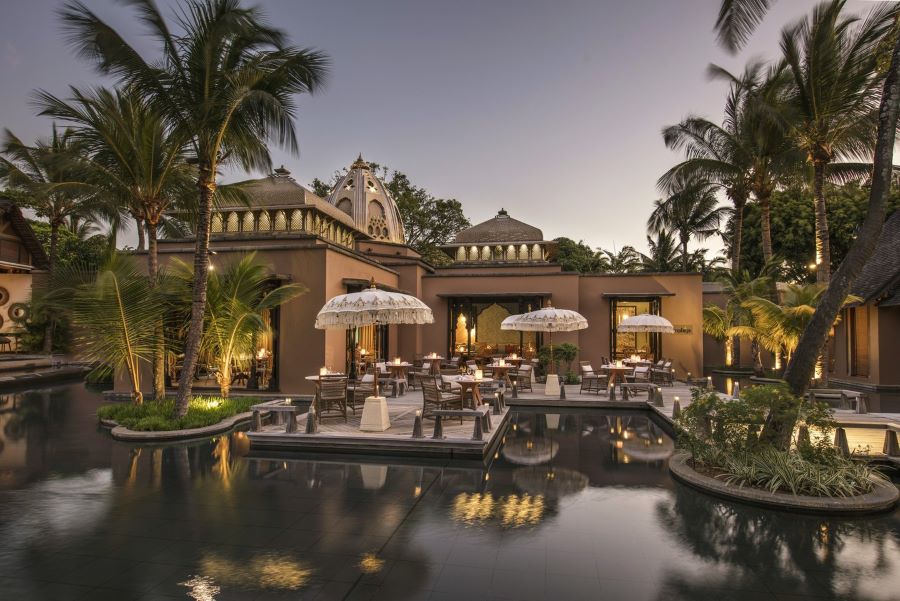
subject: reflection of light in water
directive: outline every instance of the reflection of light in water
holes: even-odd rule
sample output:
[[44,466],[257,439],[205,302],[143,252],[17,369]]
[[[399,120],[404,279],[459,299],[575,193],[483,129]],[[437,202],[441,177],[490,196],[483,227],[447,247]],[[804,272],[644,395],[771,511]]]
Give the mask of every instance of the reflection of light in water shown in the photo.
[[455,521],[470,525],[482,525],[492,521],[498,521],[503,527],[514,528],[535,525],[541,521],[544,513],[544,501],[543,496],[521,495],[511,495],[495,498],[491,493],[461,493],[456,496],[451,513],[451,518]]
[[362,556],[358,566],[364,574],[373,574],[379,572],[383,568],[385,561],[379,558],[373,553],[366,553]]
[[211,470],[218,475],[226,489],[230,488],[232,472],[230,457],[230,439],[226,436],[222,436],[217,440],[212,452],[212,458],[218,459]]
[[188,588],[187,595],[191,598],[197,601],[215,601],[216,595],[220,592],[220,588],[216,586],[212,578],[200,576],[194,576],[187,580],[178,584]]
[[273,553],[265,553],[245,561],[232,561],[214,554],[205,555],[199,563],[204,576],[223,584],[245,588],[295,590],[305,586],[313,571],[289,555]]

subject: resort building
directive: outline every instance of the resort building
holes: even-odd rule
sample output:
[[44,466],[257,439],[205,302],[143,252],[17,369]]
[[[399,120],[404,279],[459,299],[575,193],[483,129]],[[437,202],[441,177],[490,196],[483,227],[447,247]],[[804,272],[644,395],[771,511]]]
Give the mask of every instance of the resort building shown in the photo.
[[842,310],[840,323],[834,328],[834,342],[832,349],[831,382],[876,391],[900,391],[900,320],[900,211],[895,211],[886,221],[877,247],[854,284],[852,292],[859,300]]
[[[410,361],[429,353],[467,358],[487,357],[501,353],[517,353],[531,358],[548,340],[539,334],[504,331],[499,328],[504,317],[548,305],[577,310],[589,320],[590,328],[577,332],[553,335],[553,345],[568,342],[578,345],[581,360],[596,362],[639,354],[652,359],[671,358],[678,377],[701,373],[703,365],[701,276],[691,273],[588,275],[566,272],[555,262],[556,246],[536,227],[520,222],[502,208],[495,217],[458,233],[443,249],[451,261],[448,266],[432,266],[406,244],[398,207],[381,181],[360,156],[324,200],[296,182],[283,166],[267,177],[243,183],[250,202],[219,204],[212,219],[212,269],[251,251],[271,270],[273,281],[303,283],[309,292],[268,314],[272,335],[261,340],[256,354],[261,389],[301,393],[312,392],[314,384],[305,379],[323,366],[340,371],[353,370],[362,358],[399,356]],[[379,288],[402,291],[420,298],[433,310],[435,322],[424,326],[375,326],[347,331],[313,329],[316,313],[331,297],[367,287],[373,280]],[[624,317],[644,313],[660,314],[675,324],[676,334],[617,334],[613,326]],[[175,258],[190,259],[195,244],[192,239],[169,239],[158,242],[162,265]]]
[[18,206],[10,199],[0,197],[0,275],[0,351],[15,349],[17,332],[22,329],[15,324],[26,317],[27,305],[31,297],[33,276],[46,272],[48,260],[39,241]]

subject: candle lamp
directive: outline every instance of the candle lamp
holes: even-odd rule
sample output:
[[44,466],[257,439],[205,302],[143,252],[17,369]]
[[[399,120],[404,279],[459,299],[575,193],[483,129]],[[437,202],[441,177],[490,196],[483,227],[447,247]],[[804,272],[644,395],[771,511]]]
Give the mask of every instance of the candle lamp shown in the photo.
[[319,375],[322,376],[327,375],[328,371],[327,367],[321,367],[319,371]]
[[500,358],[498,362],[498,365],[501,366],[501,367],[506,365],[505,359],[501,358]]
[[479,369],[476,369],[475,372],[475,379],[477,380],[481,380],[483,377],[483,370]]
[[514,360],[518,359],[518,355],[516,353],[512,353],[511,358]]

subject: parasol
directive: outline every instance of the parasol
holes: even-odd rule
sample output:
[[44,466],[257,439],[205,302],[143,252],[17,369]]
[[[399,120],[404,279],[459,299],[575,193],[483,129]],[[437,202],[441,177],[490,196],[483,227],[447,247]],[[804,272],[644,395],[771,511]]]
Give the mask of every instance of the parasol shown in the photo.
[[674,333],[674,328],[671,322],[661,316],[649,314],[641,314],[623,319],[615,329],[619,332],[639,332],[662,333]]
[[343,329],[382,324],[431,324],[434,320],[431,309],[416,297],[409,295],[377,289],[373,280],[370,287],[362,291],[337,296],[328,301],[318,313],[315,323],[316,329]]

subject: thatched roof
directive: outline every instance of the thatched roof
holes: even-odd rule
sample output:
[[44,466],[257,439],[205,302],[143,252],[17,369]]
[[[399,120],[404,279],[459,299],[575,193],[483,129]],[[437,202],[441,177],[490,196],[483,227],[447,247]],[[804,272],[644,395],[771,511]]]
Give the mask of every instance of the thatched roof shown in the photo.
[[885,222],[878,244],[872,255],[853,285],[852,294],[861,297],[865,303],[872,302],[882,306],[900,306],[900,210],[896,210]]
[[49,260],[40,242],[35,235],[30,225],[13,199],[4,196],[0,196],[0,215],[8,219],[13,229],[20,239],[30,254],[32,266],[37,269],[49,269]]
[[501,209],[495,217],[459,232],[451,244],[479,244],[510,243],[530,243],[543,241],[543,234],[540,229],[509,217],[507,211]]

